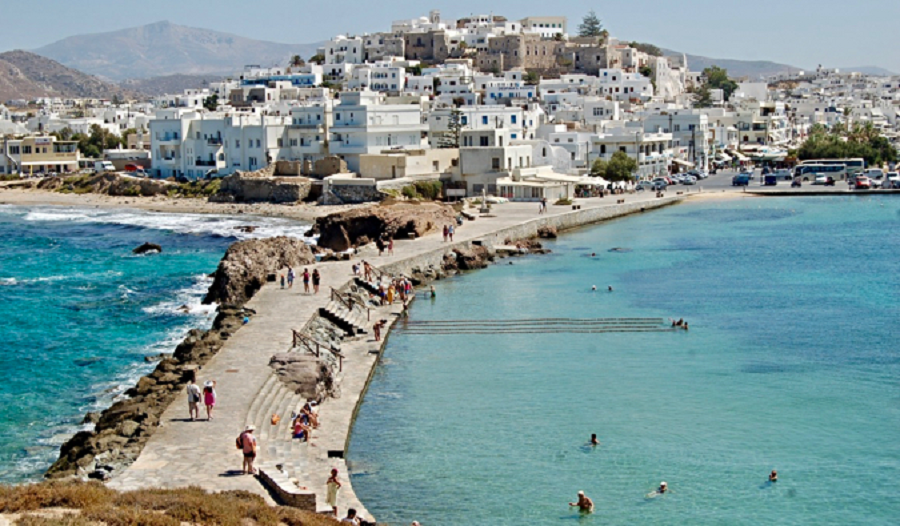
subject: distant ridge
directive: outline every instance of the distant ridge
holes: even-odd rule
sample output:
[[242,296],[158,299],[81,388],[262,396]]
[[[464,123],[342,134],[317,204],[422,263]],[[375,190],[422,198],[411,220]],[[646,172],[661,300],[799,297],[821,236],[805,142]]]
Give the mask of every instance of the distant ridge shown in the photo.
[[32,99],[42,97],[96,98],[111,99],[117,96],[124,99],[132,98],[134,94],[117,85],[106,82],[96,77],[65,66],[53,60],[22,50],[0,53],[0,102],[16,99]]
[[865,75],[878,76],[895,76],[898,74],[877,66],[859,66],[857,67],[853,67],[837,68],[843,72],[858,72]]
[[[746,77],[752,81],[760,78],[784,73],[804,71],[810,71],[807,69],[770,61],[749,61],[745,60],[712,58],[698,55],[686,54],[689,68],[692,71],[700,72],[709,67],[714,65],[728,70],[729,76],[736,78]],[[681,56],[682,52],[666,49],[662,49],[663,53],[667,56]]]
[[176,25],[166,20],[147,25],[110,32],[73,36],[42,47],[33,51],[76,69],[117,81],[183,74],[194,75],[231,75],[249,63],[264,66],[286,65],[291,56],[297,54],[306,59],[316,52],[317,44],[294,45],[255,40],[227,33]]

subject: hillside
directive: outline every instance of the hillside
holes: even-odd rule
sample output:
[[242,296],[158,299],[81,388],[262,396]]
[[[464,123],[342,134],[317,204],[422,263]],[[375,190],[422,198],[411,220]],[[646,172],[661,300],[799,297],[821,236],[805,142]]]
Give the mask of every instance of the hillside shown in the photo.
[[104,33],[91,34],[69,37],[38,49],[34,52],[76,69],[117,81],[180,74],[203,75],[212,74],[231,75],[249,64],[265,66],[286,65],[291,55],[298,54],[307,59],[316,52],[316,44],[292,45],[250,39],[227,33],[178,25],[164,21],[142,26]]
[[114,84],[105,82],[95,77],[65,66],[53,60],[22,50],[0,53],[0,101],[7,101],[13,99],[31,99],[39,97],[111,98],[115,96],[130,98],[133,94]]
[[[756,80],[760,77],[768,76],[790,71],[799,72],[804,68],[768,61],[751,61],[745,60],[712,58],[698,55],[686,54],[689,70],[699,72],[711,66],[715,65],[728,70],[729,76],[736,78],[746,77],[750,80]],[[663,49],[664,54],[668,56],[674,55],[681,56],[681,52]]]
[[128,89],[140,92],[149,96],[156,96],[160,95],[181,93],[187,89],[200,89],[208,87],[209,83],[222,81],[224,77],[212,74],[201,75],[175,74],[164,76],[140,79],[129,79],[121,82],[120,85]]

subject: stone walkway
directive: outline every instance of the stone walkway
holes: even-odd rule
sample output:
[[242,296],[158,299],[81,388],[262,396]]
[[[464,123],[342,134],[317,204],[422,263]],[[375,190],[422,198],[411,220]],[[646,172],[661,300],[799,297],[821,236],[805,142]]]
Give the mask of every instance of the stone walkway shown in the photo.
[[[316,265],[323,277],[319,295],[302,294],[302,283],[284,291],[276,284],[265,285],[246,306],[257,311],[249,324],[238,330],[198,374],[199,383],[209,380],[217,380],[218,403],[212,421],[191,422],[188,418],[186,395],[183,391],[161,417],[160,427],[148,442],[140,456],[132,465],[108,483],[110,487],[121,490],[158,487],[165,488],[196,486],[212,491],[245,490],[271,498],[255,477],[241,474],[242,457],[233,443],[247,422],[269,417],[256,403],[256,415],[250,415],[252,402],[271,391],[273,374],[268,364],[271,355],[289,350],[292,345],[291,329],[299,329],[330,300],[330,287],[341,288],[351,279],[351,262],[332,262]],[[328,458],[328,451],[344,452],[356,408],[376,362],[380,344],[373,342],[371,333],[364,338],[345,344],[342,349],[346,355],[341,382],[342,398],[326,401],[320,409],[322,425],[313,435],[313,447],[303,446],[295,454],[304,455],[307,472],[300,482],[317,493],[320,510],[324,504],[324,484],[331,467],[339,467],[343,484],[339,501],[342,510],[351,505],[368,515],[353,493],[343,458]],[[494,206],[493,217],[467,221],[458,230],[453,243],[444,243],[439,233],[414,240],[396,240],[394,256],[360,256],[376,266],[396,266],[430,254],[433,258],[452,248],[537,219],[560,218],[572,212],[571,206],[550,206],[548,213],[538,216],[538,203],[508,203]],[[620,197],[627,203],[661,202],[654,195],[645,192],[632,195],[576,200],[583,210],[610,208]],[[267,444],[260,440],[260,461],[266,462]],[[256,422],[258,429],[268,422]]]

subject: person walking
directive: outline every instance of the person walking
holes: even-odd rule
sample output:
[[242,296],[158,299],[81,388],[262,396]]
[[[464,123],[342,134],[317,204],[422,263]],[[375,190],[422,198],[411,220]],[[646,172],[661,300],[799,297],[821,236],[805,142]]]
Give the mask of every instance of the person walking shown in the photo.
[[302,275],[303,279],[304,287],[304,292],[308,294],[309,292],[310,273],[309,273],[308,269],[305,268]]
[[448,241],[449,229],[447,225],[444,225],[443,230],[443,241],[446,242]]
[[239,438],[239,442],[243,455],[243,464],[242,468],[244,474],[256,474],[256,471],[253,465],[257,455],[258,448],[257,441],[253,434],[255,426],[249,424]]
[[454,228],[454,227],[452,224],[448,226],[448,234],[450,242],[453,242]]
[[216,381],[211,380],[206,382],[203,390],[204,404],[205,404],[208,417],[208,421],[212,419],[212,415],[213,409],[216,403],[217,396],[215,391]]
[[314,294],[318,294],[320,285],[320,281],[321,277],[319,273],[318,269],[314,269],[313,273],[312,274],[312,280],[314,292]]
[[394,241],[392,237],[391,236],[388,240],[388,245],[387,247],[388,251],[388,255],[393,255],[394,251]]
[[326,503],[332,507],[334,517],[338,517],[337,497],[338,491],[342,486],[338,478],[338,469],[332,469],[331,474],[327,481],[327,492]]
[[200,389],[196,384],[193,378],[188,383],[187,390],[190,420],[193,421],[199,418],[199,403],[201,399],[201,393]]
[[293,268],[289,266],[287,274],[288,288],[292,288],[293,283],[295,278],[295,274]]

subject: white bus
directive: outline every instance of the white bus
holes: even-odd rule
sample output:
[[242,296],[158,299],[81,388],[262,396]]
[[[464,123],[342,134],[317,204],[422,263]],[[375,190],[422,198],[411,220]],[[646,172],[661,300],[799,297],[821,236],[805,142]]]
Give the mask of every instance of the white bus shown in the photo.
[[[838,180],[844,180],[864,171],[865,169],[865,161],[861,158],[846,158],[844,159],[828,159],[806,160],[801,162],[795,169],[795,177],[806,173],[821,172],[831,176]],[[803,168],[807,166],[843,166],[842,170],[835,169],[829,170]]]

